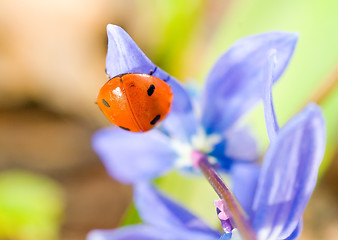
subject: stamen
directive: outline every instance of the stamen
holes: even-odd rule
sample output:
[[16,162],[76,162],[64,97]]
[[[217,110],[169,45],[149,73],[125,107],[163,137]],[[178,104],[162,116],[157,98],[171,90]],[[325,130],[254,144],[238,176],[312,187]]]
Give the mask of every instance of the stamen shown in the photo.
[[215,200],[214,202],[214,206],[217,207],[217,212],[219,220],[220,219],[222,227],[225,233],[231,233],[234,228],[233,227],[230,221],[229,215],[227,214],[225,209],[226,209],[224,205],[222,200]]

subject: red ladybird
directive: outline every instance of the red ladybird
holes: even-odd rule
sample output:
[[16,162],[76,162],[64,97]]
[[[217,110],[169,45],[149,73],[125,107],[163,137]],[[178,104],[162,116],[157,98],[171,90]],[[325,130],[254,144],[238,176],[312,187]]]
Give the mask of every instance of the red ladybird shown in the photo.
[[124,74],[116,76],[104,84],[99,93],[97,99],[98,105],[108,119],[113,123],[123,129],[134,132],[143,132],[148,131],[154,127],[159,121],[163,120],[168,113],[170,109],[173,96],[172,92],[168,84],[162,80],[153,76],[145,74],[134,73],[132,74]]

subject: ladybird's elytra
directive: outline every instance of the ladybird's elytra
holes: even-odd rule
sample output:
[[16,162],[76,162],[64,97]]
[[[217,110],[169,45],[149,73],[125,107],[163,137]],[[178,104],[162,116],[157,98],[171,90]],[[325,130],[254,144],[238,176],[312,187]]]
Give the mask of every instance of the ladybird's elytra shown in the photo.
[[159,122],[164,119],[170,110],[173,94],[168,84],[162,80],[151,75],[136,73],[129,73],[116,76],[104,84],[99,93],[97,99],[98,105],[108,119],[117,126],[125,130],[135,132],[143,132],[148,131],[154,127]]

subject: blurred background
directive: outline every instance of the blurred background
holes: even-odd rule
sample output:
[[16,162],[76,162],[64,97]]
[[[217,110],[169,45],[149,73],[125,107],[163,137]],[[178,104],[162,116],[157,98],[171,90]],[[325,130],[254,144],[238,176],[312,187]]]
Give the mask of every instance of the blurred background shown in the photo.
[[[100,161],[91,148],[91,136],[95,130],[110,125],[96,105],[95,99],[100,87],[107,79],[104,71],[107,41],[106,34],[106,25],[110,23],[122,26],[156,64],[182,81],[194,79],[201,83],[214,62],[235,40],[245,36],[271,30],[293,31],[299,33],[299,42],[294,56],[286,72],[273,90],[278,121],[283,124],[309,101],[317,101],[323,108],[327,123],[327,148],[317,187],[304,215],[304,229],[301,239],[305,240],[320,239],[338,239],[338,128],[338,88],[329,84],[338,79],[338,2],[334,0],[319,1],[295,0],[272,1],[266,0],[113,0],[49,0],[13,0],[0,2],[0,240],[61,239],[84,239],[88,231],[97,228],[113,228],[119,225],[131,200],[132,189],[115,181],[108,176]],[[262,107],[258,106],[249,117],[252,126],[260,140],[262,153],[267,145],[267,139],[262,118]],[[184,199],[172,180],[162,180],[163,188]],[[201,210],[199,203],[193,209],[199,215],[208,219],[209,212]],[[316,95],[324,89],[330,89],[321,99]],[[187,180],[186,185],[194,184]]]

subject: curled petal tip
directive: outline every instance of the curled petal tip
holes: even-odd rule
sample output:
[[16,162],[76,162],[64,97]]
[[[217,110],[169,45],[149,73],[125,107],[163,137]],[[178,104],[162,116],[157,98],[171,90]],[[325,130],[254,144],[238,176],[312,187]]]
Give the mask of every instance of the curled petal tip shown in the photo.
[[308,103],[305,107],[306,111],[308,112],[321,114],[322,112],[322,111],[321,107],[316,104],[317,103],[312,102]]
[[117,25],[112,24],[108,24],[106,28],[107,32],[108,38],[113,37],[119,37],[117,36],[124,37],[128,37],[130,38],[129,34],[121,27]]
[[106,240],[106,239],[103,235],[100,230],[92,230],[94,231],[90,231],[87,235],[86,240]]
[[285,33],[288,34],[290,40],[294,41],[296,44],[299,38],[299,34],[294,32],[287,32],[289,33]]
[[106,30],[107,28],[107,32],[110,32],[118,29],[123,30],[122,28],[116,25],[110,24],[108,24]]
[[149,74],[151,70],[152,70],[156,67],[142,51],[124,29],[115,25],[109,24],[107,25],[108,45],[108,49],[106,59],[106,71],[110,78],[112,78],[117,75],[125,73],[142,73]]
[[274,38],[275,39],[286,40],[284,41],[290,42],[295,44],[297,43],[299,38],[299,34],[295,32],[291,32],[277,31],[272,31],[270,32],[266,32],[262,34],[269,38],[270,37]]
[[316,104],[317,103],[310,102],[310,103],[306,105],[300,114],[299,121],[303,121],[305,125],[305,122],[309,123],[314,124],[313,127],[314,130],[319,133],[320,132],[322,133],[320,138],[318,138],[324,142],[325,144],[325,121],[321,107]]

